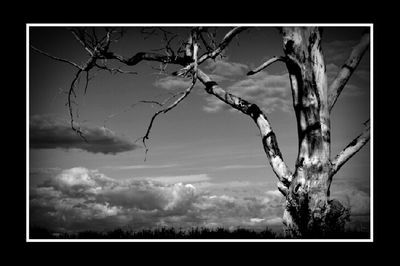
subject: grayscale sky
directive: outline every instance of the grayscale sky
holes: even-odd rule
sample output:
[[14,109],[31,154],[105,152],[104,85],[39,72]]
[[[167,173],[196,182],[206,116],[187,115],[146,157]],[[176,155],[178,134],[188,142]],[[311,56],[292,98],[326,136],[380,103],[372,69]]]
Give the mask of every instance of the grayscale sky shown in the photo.
[[[165,226],[187,227],[194,226],[223,226],[227,228],[246,227],[257,229],[267,226],[275,230],[282,229],[283,198],[277,190],[275,177],[264,153],[257,127],[250,119],[206,94],[201,84],[178,107],[156,119],[150,136],[147,160],[141,142],[133,142],[145,134],[150,118],[157,109],[157,105],[135,104],[141,100],[163,100],[173,93],[186,89],[190,81],[170,76],[177,66],[168,65],[164,74],[157,70],[159,63],[147,62],[122,69],[135,71],[139,74],[111,74],[105,71],[92,71],[87,93],[83,93],[84,77],[80,81],[74,110],[89,142],[85,143],[70,129],[66,91],[72,81],[75,69],[67,64],[53,60],[30,49],[29,53],[30,201],[30,222],[56,231],[99,230],[126,227],[137,229]],[[224,59],[202,63],[201,68],[223,87],[233,93],[258,104],[266,112],[278,139],[279,145],[286,163],[293,169],[297,153],[297,133],[286,66],[278,62],[254,76],[247,77],[246,73],[272,56],[283,55],[281,36],[275,27],[256,27],[241,33],[227,48]],[[369,49],[345,88],[333,110],[331,123],[332,157],[338,153],[362,131],[364,122],[370,117],[370,54]],[[348,226],[361,230],[368,230],[370,213],[370,143],[348,161],[334,178],[330,194],[352,208],[352,221]],[[29,43],[50,54],[82,64],[88,58],[81,46],[65,27],[31,27]],[[334,77],[365,29],[358,27],[324,27],[322,46],[329,80]],[[148,36],[140,33],[140,28],[128,28],[124,37],[111,46],[111,50],[128,57],[140,51],[149,51],[163,47],[162,34]],[[189,28],[168,28],[183,38]],[[217,33],[220,40],[231,28],[219,27]]]

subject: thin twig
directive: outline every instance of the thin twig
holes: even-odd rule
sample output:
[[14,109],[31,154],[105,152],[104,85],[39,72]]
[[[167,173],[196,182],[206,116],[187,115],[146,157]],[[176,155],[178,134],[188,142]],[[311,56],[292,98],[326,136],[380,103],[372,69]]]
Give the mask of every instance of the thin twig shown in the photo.
[[78,69],[82,69],[82,67],[75,63],[69,60],[57,57],[49,54],[31,45],[30,46],[31,48],[36,51],[52,59],[66,63],[67,63]]

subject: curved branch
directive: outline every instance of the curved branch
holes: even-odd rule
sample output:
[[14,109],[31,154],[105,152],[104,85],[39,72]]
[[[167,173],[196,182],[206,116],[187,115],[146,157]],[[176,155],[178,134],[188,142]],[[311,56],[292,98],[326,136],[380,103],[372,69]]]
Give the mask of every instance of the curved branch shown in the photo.
[[332,168],[331,177],[335,174],[336,174],[339,169],[353,156],[369,141],[370,137],[370,128],[369,121],[366,122],[366,127],[363,132],[359,135],[348,145],[338,154],[332,162]]
[[167,107],[158,111],[153,115],[151,119],[145,135],[138,139],[141,139],[143,144],[145,148],[145,152],[147,155],[148,149],[146,144],[146,140],[149,139],[149,135],[151,131],[153,124],[153,123],[155,119],[158,115],[167,113],[169,111],[175,107],[189,95],[193,88],[196,82],[196,80],[194,77],[191,86],[188,88],[183,92],[181,97],[177,99],[177,100]]
[[158,111],[153,115],[151,119],[145,135],[138,139],[141,139],[143,144],[145,148],[145,153],[147,156],[148,148],[146,144],[146,140],[149,139],[149,135],[150,133],[155,119],[158,115],[167,113],[168,112],[174,108],[188,96],[194,87],[196,83],[197,79],[197,59],[198,45],[194,39],[192,44],[193,50],[192,54],[194,62],[195,62],[194,71],[191,85],[183,92],[182,96],[177,99],[177,100],[167,107]]
[[236,36],[241,32],[249,28],[247,27],[235,27],[225,35],[223,39],[216,49],[213,51],[203,55],[199,58],[199,64],[209,58],[214,58],[217,56],[225,49],[235,36]]
[[87,141],[87,140],[84,136],[82,131],[81,131],[79,127],[75,127],[74,123],[74,119],[72,106],[72,102],[71,98],[72,94],[76,97],[75,90],[75,84],[78,79],[80,75],[83,70],[81,69],[79,69],[76,73],[74,78],[72,82],[71,83],[70,88],[68,94],[68,104],[69,112],[71,120],[70,121],[71,127],[86,143]]
[[188,63],[186,58],[177,56],[171,56],[150,52],[139,52],[129,58],[124,58],[123,56],[116,54],[112,52],[106,52],[108,53],[103,53],[102,56],[107,59],[115,59],[129,66],[132,66],[137,64],[141,62],[142,61],[153,61],[165,63],[171,63],[175,64],[184,65]]
[[369,46],[370,42],[370,36],[369,32],[363,35],[360,41],[353,49],[349,57],[345,63],[341,68],[338,73],[336,77],[329,87],[329,96],[328,100],[329,106],[329,110],[331,111],[339,96],[345,86],[350,78],[352,74],[358,65],[362,57],[367,50]]
[[[251,117],[255,122],[260,131],[262,139],[263,146],[271,166],[279,181],[288,187],[292,179],[292,174],[288,167],[285,163],[279,148],[275,134],[266,116],[257,105],[249,102],[224,90],[214,81],[207,75],[198,68],[198,79],[206,86],[205,90],[227,104],[234,108]],[[283,191],[282,187],[280,190]]]
[[[129,66],[135,65],[143,61],[152,61],[164,63],[176,64],[181,65],[185,67],[178,71],[173,73],[173,75],[181,76],[187,73],[193,69],[195,63],[187,60],[191,60],[191,58],[173,55],[165,55],[152,52],[139,52],[132,56],[127,58],[115,53],[106,51],[108,52],[102,52],[101,56],[106,59],[114,59],[119,61]],[[225,35],[223,39],[216,49],[212,51],[202,55],[197,61],[197,65],[199,65],[209,58],[214,58],[218,56],[228,45],[236,35],[248,28],[246,27],[236,27]]]
[[248,76],[251,75],[255,74],[261,71],[275,62],[280,61],[286,62],[286,57],[284,56],[280,56],[278,57],[273,57],[255,69],[248,72],[247,74]]

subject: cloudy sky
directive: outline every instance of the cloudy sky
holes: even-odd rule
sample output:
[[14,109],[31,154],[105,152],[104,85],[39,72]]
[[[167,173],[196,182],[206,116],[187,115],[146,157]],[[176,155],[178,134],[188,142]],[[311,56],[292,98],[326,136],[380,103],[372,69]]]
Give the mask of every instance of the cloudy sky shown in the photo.
[[[185,90],[190,81],[173,77],[167,74],[177,70],[176,66],[168,65],[164,74],[158,70],[159,63],[147,62],[123,69],[137,72],[137,74],[111,74],[105,71],[91,71],[89,87],[84,95],[84,78],[80,81],[74,110],[88,143],[79,138],[70,128],[66,91],[72,81],[75,69],[67,64],[53,60],[30,49],[29,56],[29,100],[30,168],[29,181],[30,223],[58,231],[107,230],[122,227],[138,229],[166,226],[186,227],[195,226],[223,226],[227,228],[248,227],[259,229],[268,226],[276,231],[282,229],[283,199],[276,187],[276,178],[269,165],[256,127],[250,119],[205,93],[202,86],[198,84],[192,94],[174,110],[157,118],[151,132],[147,157],[141,144],[134,141],[145,134],[150,118],[157,109],[156,105],[137,103],[141,100],[164,100],[172,93]],[[277,63],[250,78],[245,74],[272,56],[283,55],[282,41],[277,29],[272,27],[259,27],[244,31],[231,43],[222,59],[204,62],[200,67],[223,87],[235,94],[258,104],[267,113],[277,136],[279,145],[286,163],[293,169],[297,151],[297,134],[287,71],[283,63]],[[332,113],[332,157],[338,153],[362,131],[364,122],[370,117],[370,56],[367,52],[337,102]],[[346,164],[335,177],[331,189],[331,195],[352,208],[352,221],[348,226],[363,230],[369,228],[370,178],[370,144],[368,144]],[[85,52],[69,31],[62,27],[30,27],[30,44],[55,56],[62,57],[80,64],[87,60]],[[325,27],[323,34],[323,49],[329,80],[333,79],[338,69],[344,62],[365,28],[355,27]],[[112,50],[127,57],[141,51],[149,51],[163,47],[163,35],[157,31],[151,36],[140,33],[140,27],[127,28],[125,36],[112,46]],[[185,37],[189,28],[168,28],[168,30]],[[231,28],[219,27],[216,32],[220,40]],[[176,37],[172,45],[180,41]]]

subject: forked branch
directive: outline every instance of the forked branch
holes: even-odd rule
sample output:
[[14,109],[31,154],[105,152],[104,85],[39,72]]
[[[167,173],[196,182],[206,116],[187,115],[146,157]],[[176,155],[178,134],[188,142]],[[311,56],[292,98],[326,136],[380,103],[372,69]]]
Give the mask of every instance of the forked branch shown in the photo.
[[[208,59],[214,59],[219,55],[221,54],[224,49],[225,49],[235,36],[236,36],[241,32],[247,29],[247,27],[236,27],[230,31],[226,34],[221,42],[215,50],[206,53],[201,56],[200,57],[197,62],[197,65],[199,65]],[[192,70],[195,64],[194,62],[172,74],[178,76],[185,76],[188,72]]]
[[[69,29],[75,38],[84,48],[90,56],[88,60],[83,65],[79,65],[69,60],[51,55],[31,45],[31,48],[35,51],[48,57],[54,60],[69,64],[77,70],[68,90],[67,104],[69,111],[71,127],[81,137],[86,141],[81,130],[75,124],[73,110],[73,102],[72,97],[76,97],[76,85],[80,78],[82,73],[86,73],[85,78],[84,93],[86,94],[90,78],[89,77],[89,73],[92,69],[97,68],[101,70],[105,70],[111,73],[137,74],[135,73],[137,72],[125,71],[119,68],[109,68],[104,62],[106,61],[110,44],[118,40],[119,39],[111,36],[116,33],[121,37],[122,37],[124,31],[106,28],[106,31],[103,37],[99,39],[94,28],[92,30],[92,34],[89,34],[85,28],[72,28]],[[103,64],[98,63],[99,59]]]

